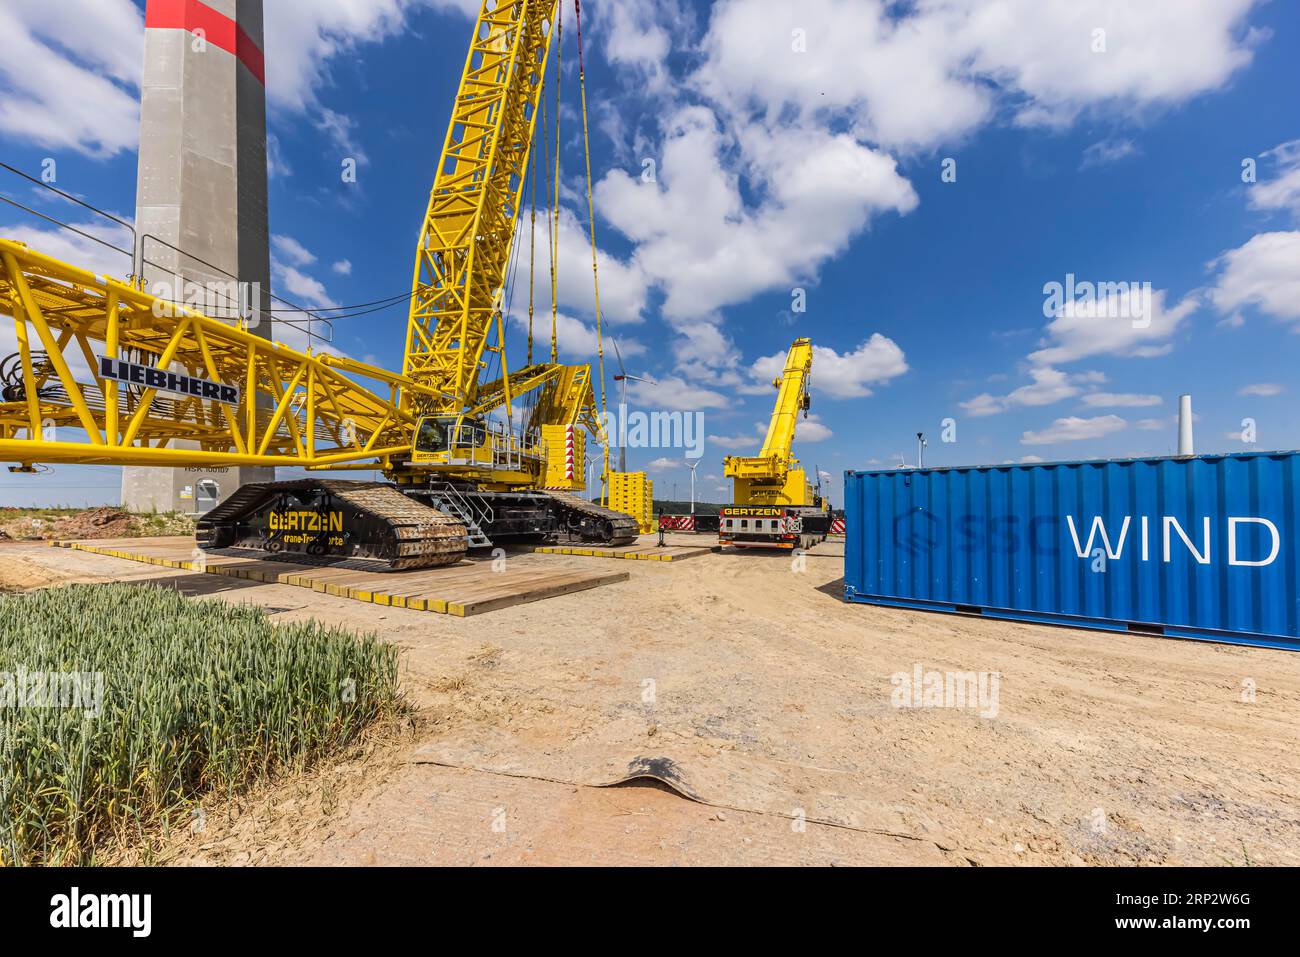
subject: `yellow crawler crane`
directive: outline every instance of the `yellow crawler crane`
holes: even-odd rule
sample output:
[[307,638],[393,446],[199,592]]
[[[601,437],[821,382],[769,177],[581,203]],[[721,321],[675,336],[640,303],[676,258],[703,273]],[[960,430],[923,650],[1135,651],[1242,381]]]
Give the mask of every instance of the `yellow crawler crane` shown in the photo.
[[[572,495],[585,486],[584,435],[589,431],[608,450],[587,365],[561,365],[552,339],[552,362],[530,362],[522,370],[507,371],[502,298],[553,33],[558,35],[557,0],[486,0],[477,18],[418,245],[402,373],[349,359],[301,351],[257,337],[246,329],[148,295],[136,276],[123,283],[44,256],[19,243],[0,239],[0,311],[12,317],[18,352],[0,365],[0,457],[30,471],[38,462],[197,467],[252,465],[382,469],[389,483],[308,479],[247,485],[199,520],[199,544],[212,548],[245,548],[337,559],[374,558],[394,569],[455,563],[470,546],[515,538],[625,543],[637,535],[633,519]],[[480,381],[491,358],[501,369],[498,379]],[[172,439],[197,440],[198,449],[170,449]]]
[[728,456],[724,460],[724,475],[733,480],[733,504],[720,509],[720,544],[744,547],[807,548],[825,539],[830,525],[829,505],[807,480],[806,474],[791,453],[799,413],[806,417],[810,406],[809,382],[812,365],[812,347],[809,338],[799,338],[789,348],[782,376],[772,381],[777,397],[763,444],[757,457]]

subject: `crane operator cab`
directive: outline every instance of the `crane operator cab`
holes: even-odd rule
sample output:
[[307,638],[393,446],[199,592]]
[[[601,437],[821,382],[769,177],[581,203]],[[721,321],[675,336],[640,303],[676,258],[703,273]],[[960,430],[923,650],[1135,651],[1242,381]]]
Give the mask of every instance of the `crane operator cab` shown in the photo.
[[490,467],[493,462],[494,433],[482,419],[470,418],[463,415],[423,416],[418,422],[412,462],[445,465],[476,465]]
[[517,471],[525,467],[525,460],[540,458],[540,446],[537,440],[529,441],[531,433],[515,433],[506,423],[488,418],[460,415],[429,415],[419,418],[411,459],[412,464],[458,467],[474,470],[496,470]]
[[448,436],[451,429],[455,428],[455,417],[445,417],[425,416],[420,419],[417,428],[414,450],[418,454],[431,454],[448,451]]

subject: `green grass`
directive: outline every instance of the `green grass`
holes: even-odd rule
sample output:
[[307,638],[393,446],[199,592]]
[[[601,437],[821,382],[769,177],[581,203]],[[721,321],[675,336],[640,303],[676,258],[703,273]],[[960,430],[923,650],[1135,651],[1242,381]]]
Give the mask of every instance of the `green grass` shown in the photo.
[[151,537],[194,534],[195,522],[190,516],[180,513],[168,512],[166,513],[132,513],[131,534],[140,537]]
[[[135,842],[162,825],[187,819],[196,802],[207,795],[226,795],[283,772],[295,770],[352,742],[369,723],[404,708],[397,685],[397,651],[372,635],[360,636],[313,622],[273,625],[259,608],[209,600],[191,600],[161,586],[71,585],[0,598],[0,864],[92,864],[98,849]],[[103,675],[100,708],[18,706],[15,678],[20,668],[27,672]],[[84,682],[93,706],[96,678]]]
[[6,507],[0,508],[0,521],[23,518],[38,518],[50,520],[72,516],[87,510],[85,508],[66,506],[36,507]]

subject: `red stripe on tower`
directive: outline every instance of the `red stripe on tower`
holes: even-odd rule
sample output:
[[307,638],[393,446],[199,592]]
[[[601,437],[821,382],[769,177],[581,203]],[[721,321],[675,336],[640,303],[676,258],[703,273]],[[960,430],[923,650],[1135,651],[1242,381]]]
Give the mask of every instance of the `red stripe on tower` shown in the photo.
[[264,53],[234,20],[198,0],[147,0],[145,26],[149,29],[181,29],[202,37],[206,41],[230,53],[243,63],[260,83],[265,85],[265,62]]

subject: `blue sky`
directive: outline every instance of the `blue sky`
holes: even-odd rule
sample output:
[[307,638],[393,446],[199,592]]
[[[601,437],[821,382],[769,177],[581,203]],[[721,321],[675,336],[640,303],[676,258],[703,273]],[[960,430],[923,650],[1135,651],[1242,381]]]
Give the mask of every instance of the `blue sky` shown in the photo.
[[[915,462],[915,431],[928,433],[927,465],[1167,454],[1175,450],[1177,394],[1195,395],[1198,452],[1300,448],[1294,374],[1300,347],[1300,65],[1300,11],[1294,3],[1206,0],[1097,3],[1059,0],[726,2],[715,5],[594,0],[583,6],[605,333],[619,338],[629,371],[657,380],[632,390],[634,407],[702,412],[708,434],[700,497],[722,501],[721,456],[756,449],[773,394],[766,382],[794,336],[814,340],[813,420],[802,424],[796,452],[831,475],[835,499],[843,470]],[[276,292],[312,306],[360,303],[408,290],[413,249],[470,31],[465,3],[442,0],[267,0],[267,60]],[[54,157],[61,187],[126,216],[133,212],[142,1],[56,0],[5,4],[0,31],[12,39],[0,55],[0,157],[33,173]],[[570,4],[566,9],[561,354],[570,361],[592,358],[590,269]],[[114,470],[61,467],[51,477],[0,476],[0,504],[115,501]],[[1045,284],[1079,282],[1151,284],[1150,307],[1138,323],[1067,304],[1045,316]],[[336,348],[399,369],[405,316],[401,308],[338,323]],[[651,469],[661,495],[688,486],[680,450],[632,449],[628,466]],[[0,212],[0,231],[69,258],[97,256],[9,210]],[[511,330],[512,365],[524,360],[519,316]],[[549,327],[549,298],[539,283],[539,336]],[[341,182],[341,161],[358,160],[357,183]],[[1243,420],[1253,420],[1256,443],[1242,443]]]

